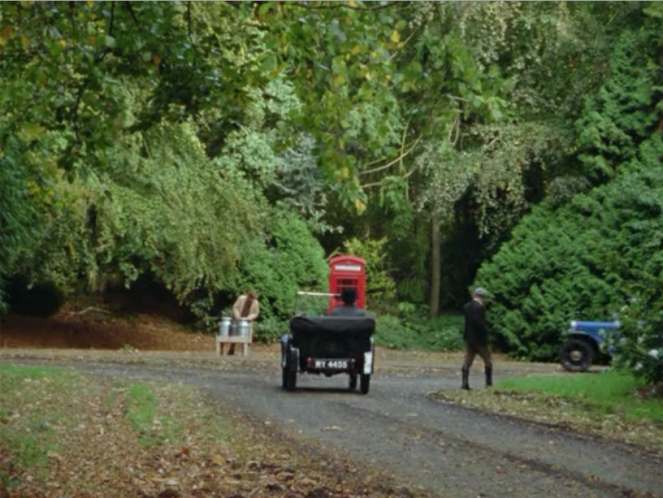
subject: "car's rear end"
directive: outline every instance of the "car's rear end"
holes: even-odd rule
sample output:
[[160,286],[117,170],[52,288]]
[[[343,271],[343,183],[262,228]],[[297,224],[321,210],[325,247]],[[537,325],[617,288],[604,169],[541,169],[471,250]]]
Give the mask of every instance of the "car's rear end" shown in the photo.
[[324,316],[320,317],[295,317],[290,324],[290,335],[282,339],[282,365],[284,369],[284,387],[288,389],[288,381],[296,377],[296,371],[329,376],[344,373],[350,376],[350,388],[355,389],[359,376],[362,392],[367,392],[373,369],[373,342],[372,335],[375,329],[375,320],[369,317],[347,317]]

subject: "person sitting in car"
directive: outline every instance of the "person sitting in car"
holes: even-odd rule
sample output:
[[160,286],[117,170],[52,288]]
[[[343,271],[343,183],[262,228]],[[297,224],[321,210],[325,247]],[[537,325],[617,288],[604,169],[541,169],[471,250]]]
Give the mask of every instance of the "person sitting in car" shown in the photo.
[[338,306],[331,311],[330,315],[333,316],[360,317],[368,316],[365,310],[356,307],[355,303],[357,296],[354,288],[344,288],[341,293],[341,299],[343,303],[341,306]]

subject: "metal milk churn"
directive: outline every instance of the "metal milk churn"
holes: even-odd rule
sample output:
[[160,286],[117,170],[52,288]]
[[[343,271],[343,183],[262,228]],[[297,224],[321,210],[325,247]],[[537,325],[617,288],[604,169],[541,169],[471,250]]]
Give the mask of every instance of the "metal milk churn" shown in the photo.
[[249,320],[242,320],[244,319],[237,321],[237,335],[241,337],[247,337],[250,335],[251,323]]
[[219,324],[219,334],[217,334],[221,337],[228,337],[230,333],[231,325],[231,318],[226,316],[223,316]]

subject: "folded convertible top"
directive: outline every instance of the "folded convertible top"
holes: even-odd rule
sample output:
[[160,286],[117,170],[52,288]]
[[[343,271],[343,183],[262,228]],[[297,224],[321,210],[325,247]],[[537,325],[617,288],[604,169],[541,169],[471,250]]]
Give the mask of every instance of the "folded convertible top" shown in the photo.
[[343,334],[365,334],[372,335],[375,329],[375,319],[371,317],[349,317],[327,316],[316,317],[302,316],[294,317],[290,322],[290,329],[293,333],[304,334],[312,333]]

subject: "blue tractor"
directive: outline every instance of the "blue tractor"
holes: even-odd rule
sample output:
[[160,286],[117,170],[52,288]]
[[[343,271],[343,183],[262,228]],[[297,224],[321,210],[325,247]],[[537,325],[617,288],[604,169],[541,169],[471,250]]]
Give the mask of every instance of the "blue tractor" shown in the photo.
[[605,347],[607,338],[618,330],[621,325],[619,321],[572,321],[564,344],[561,349],[560,354],[561,364],[567,371],[580,372],[585,371],[590,368],[594,359],[603,354],[611,355],[614,351],[610,348]]

